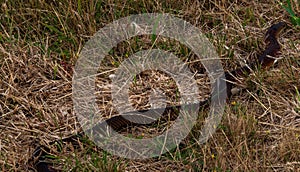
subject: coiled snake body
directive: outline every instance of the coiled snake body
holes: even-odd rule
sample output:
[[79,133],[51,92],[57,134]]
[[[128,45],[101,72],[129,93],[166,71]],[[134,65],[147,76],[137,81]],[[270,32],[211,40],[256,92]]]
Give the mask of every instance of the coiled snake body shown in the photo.
[[[248,76],[251,70],[259,67],[262,69],[268,69],[272,65],[273,65],[279,53],[281,48],[280,44],[277,40],[281,31],[286,27],[286,23],[280,21],[279,23],[272,25],[268,30],[265,36],[266,49],[264,51],[259,57],[258,60],[247,65],[237,69],[229,72],[225,72],[226,83],[227,87],[227,96],[229,97],[232,95],[231,90],[234,86],[234,83],[237,82],[237,77],[243,77]],[[45,171],[55,171],[50,166],[45,160],[47,155],[49,155],[49,148],[46,146],[39,146],[34,152],[31,159],[34,163],[36,170],[40,172]],[[117,116],[107,119],[105,125],[102,123],[97,124],[97,127],[103,128],[107,124],[116,130],[121,128],[127,125],[133,123],[123,117],[127,113]],[[65,142],[75,142],[79,138],[83,137],[85,133],[81,132],[81,133],[62,139],[53,141],[48,144],[50,145]],[[209,103],[209,99],[199,103],[204,106]],[[167,107],[164,109],[179,108],[182,106],[177,106]],[[154,112],[162,109],[152,109],[150,110],[144,110],[147,111]],[[194,105],[192,104],[187,104],[187,108]]]

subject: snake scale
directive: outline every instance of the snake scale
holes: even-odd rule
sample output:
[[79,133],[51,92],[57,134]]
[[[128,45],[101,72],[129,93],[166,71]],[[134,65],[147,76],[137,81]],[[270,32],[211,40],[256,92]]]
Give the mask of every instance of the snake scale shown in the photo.
[[[265,38],[266,47],[262,54],[258,57],[256,61],[252,62],[249,64],[232,71],[225,72],[225,76],[227,89],[227,95],[229,98],[232,94],[231,90],[234,86],[237,81],[238,83],[238,77],[247,77],[253,69],[260,68],[265,70],[270,68],[274,63],[280,52],[281,46],[279,42],[278,43],[278,38],[281,32],[286,26],[286,22],[280,22],[275,24],[274,24],[268,29],[266,33]],[[49,147],[41,145],[37,147],[29,161],[32,161],[35,167],[34,168],[39,172],[48,172],[55,171],[51,166],[46,160],[47,155],[49,155],[50,149]],[[114,129],[117,130],[123,127],[132,123],[132,122],[124,118],[125,112],[122,117],[121,115],[115,116],[108,119],[105,122]],[[84,135],[83,131],[81,133],[65,138],[53,141],[49,143],[49,145],[60,144],[64,142],[75,143],[80,137],[81,139]],[[182,106],[178,105],[179,106],[168,106],[164,109],[160,108],[156,109],[137,111],[140,112],[147,111],[153,112],[161,110],[178,109]],[[207,100],[200,102],[200,106],[207,106],[210,100],[208,98]],[[96,126],[101,128],[105,125],[101,122]],[[187,104],[186,107],[188,108],[194,105],[192,104]]]

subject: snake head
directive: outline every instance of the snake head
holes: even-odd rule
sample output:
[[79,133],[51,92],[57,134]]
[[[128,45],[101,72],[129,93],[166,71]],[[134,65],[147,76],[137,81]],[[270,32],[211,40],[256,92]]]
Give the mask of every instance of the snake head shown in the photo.
[[269,43],[275,40],[279,37],[280,34],[284,29],[287,25],[285,22],[280,22],[276,24],[275,24],[270,27],[266,33],[265,38],[265,42],[268,43]]
[[259,58],[259,63],[260,63],[262,67],[267,69],[276,62],[278,55],[279,57],[281,46],[278,40],[277,40],[280,34],[284,29],[287,25],[285,22],[280,22],[276,24],[275,24],[270,27],[266,33],[265,42],[267,45],[266,49],[265,50],[261,56]]

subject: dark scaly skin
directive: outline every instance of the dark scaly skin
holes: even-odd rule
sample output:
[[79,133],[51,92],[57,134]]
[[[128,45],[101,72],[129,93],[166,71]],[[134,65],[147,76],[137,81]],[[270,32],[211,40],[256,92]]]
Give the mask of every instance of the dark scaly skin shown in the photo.
[[259,63],[266,69],[269,69],[274,63],[277,56],[279,55],[281,47],[280,44],[277,39],[282,31],[286,26],[286,23],[282,22],[280,22],[270,27],[267,32],[266,35],[265,41],[267,45],[267,49],[264,52],[260,57],[259,59]]
[[231,89],[233,88],[234,84],[232,83],[237,82],[238,82],[237,78],[240,77],[246,77],[250,74],[252,69],[259,68],[265,70],[269,69],[274,63],[276,59],[276,57],[280,54],[281,46],[279,42],[278,43],[278,38],[280,34],[286,26],[287,26],[285,22],[279,22],[279,23],[272,25],[268,30],[265,35],[265,38],[266,48],[262,54],[258,57],[258,61],[253,62],[246,66],[244,66],[233,71],[229,72],[225,72],[225,77],[227,81],[228,79],[227,86],[227,94],[230,95],[231,93]]
[[228,76],[228,78],[226,76],[230,73],[234,76],[239,77],[247,76],[251,71],[251,69],[255,69],[254,68],[259,66],[263,69],[269,69],[274,63],[276,58],[280,52],[281,47],[277,39],[282,31],[286,26],[286,22],[280,22],[276,24],[275,24],[270,27],[266,33],[265,38],[266,48],[264,52],[259,56],[258,61],[259,62],[253,62],[246,66],[240,68],[231,72],[226,72],[225,74],[226,79],[227,79],[231,80],[229,81],[237,80],[233,78]]
[[[232,95],[231,90],[235,85],[234,83],[237,82],[237,77],[247,77],[250,73],[252,69],[258,68],[265,69],[269,69],[275,62],[276,58],[280,52],[281,46],[277,40],[282,30],[286,27],[286,23],[280,21],[279,23],[272,25],[268,30],[265,36],[266,50],[259,56],[258,61],[253,62],[248,65],[229,72],[225,72],[226,83],[227,87],[227,96],[229,97]],[[37,172],[51,172],[56,171],[46,162],[44,162],[46,155],[50,155],[47,153],[50,152],[49,148],[45,146],[39,146],[34,152],[31,161],[35,161],[34,162]],[[96,129],[101,129],[105,130],[108,124],[113,130],[118,130],[123,127],[133,123],[120,116],[115,116],[108,119],[104,122],[99,123],[96,127],[99,127]],[[70,142],[76,145],[76,141],[84,137],[84,133],[83,132],[63,139],[53,141],[48,144],[50,145],[57,144],[61,144],[64,142]],[[206,99],[208,100],[203,101],[198,104],[190,104],[184,105],[187,108],[191,108],[195,105],[199,105],[204,108],[209,105],[210,99]],[[176,110],[180,109],[183,105],[178,105],[179,106],[166,107],[165,110]],[[158,109],[154,109],[148,110],[150,111],[163,110],[160,108]],[[143,110],[139,112],[148,111],[147,110]]]

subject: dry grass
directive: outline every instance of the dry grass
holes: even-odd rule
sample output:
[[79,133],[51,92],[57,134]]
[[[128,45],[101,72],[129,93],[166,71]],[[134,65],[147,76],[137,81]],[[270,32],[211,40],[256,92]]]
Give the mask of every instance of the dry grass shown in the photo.
[[[272,24],[279,21],[289,22],[289,16],[276,1],[221,1],[207,0],[200,2],[187,0],[181,1],[168,0],[164,2],[154,1],[101,1],[87,2],[66,0],[49,2],[30,0],[26,1],[1,1],[0,20],[0,136],[0,171],[32,171],[32,164],[27,163],[37,145],[41,143],[45,144],[50,141],[78,132],[80,128],[73,113],[72,100],[72,71],[80,51],[84,44],[98,29],[115,20],[133,14],[148,12],[164,12],[171,13],[190,22],[201,29],[215,46],[226,70],[241,66],[245,60],[252,59],[264,49],[263,38],[266,29]],[[142,161],[127,160],[110,155],[88,142],[80,143],[80,149],[74,150],[71,145],[66,145],[61,152],[52,151],[56,158],[55,167],[64,171],[206,171],[298,171],[300,167],[300,89],[300,31],[299,27],[290,26],[279,40],[283,43],[282,58],[278,64],[268,72],[258,71],[247,79],[248,90],[233,97],[227,107],[222,121],[213,137],[205,145],[197,145],[192,134],[184,141],[182,147],[165,154],[160,157]],[[155,87],[171,91],[177,88],[163,74],[150,74],[145,84],[138,78],[131,90],[134,94],[142,93],[131,100],[135,105],[148,107],[142,86]],[[102,65],[105,70],[116,68],[118,63],[123,60],[122,56],[151,46],[151,41],[144,36],[139,43],[133,39],[115,49]],[[107,94],[97,96],[103,102],[98,105],[107,114],[111,113],[112,103],[109,97],[108,74],[99,79],[100,90],[108,90]],[[193,54],[179,44],[168,43],[162,44],[157,43],[156,47],[170,49],[183,58],[193,58]],[[171,101],[177,101],[172,92],[167,92]],[[159,84],[155,81],[160,78],[170,84]],[[190,63],[191,67],[198,71],[198,63]],[[295,0],[294,7],[298,14],[300,6]],[[205,79],[198,78],[199,83]]]

